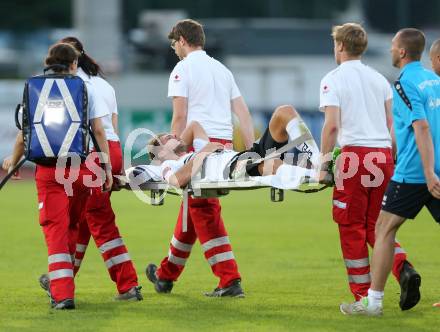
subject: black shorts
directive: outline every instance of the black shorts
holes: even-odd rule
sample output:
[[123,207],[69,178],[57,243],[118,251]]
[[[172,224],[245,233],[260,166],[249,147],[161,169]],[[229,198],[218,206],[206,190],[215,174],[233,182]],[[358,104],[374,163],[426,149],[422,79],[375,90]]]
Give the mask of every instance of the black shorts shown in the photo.
[[274,151],[279,149],[288,143],[288,141],[282,142],[280,143],[275,141],[271,135],[271,134],[268,127],[263,134],[260,139],[253,143],[253,146],[246,152],[251,152],[256,153],[262,157],[260,158],[264,158],[267,154],[274,152]]
[[426,184],[420,184],[400,183],[391,180],[384,195],[382,205],[382,210],[408,219],[414,219],[424,206],[426,206],[431,214],[435,221],[440,223],[440,200],[433,197],[429,191]]
[[[282,142],[276,142],[273,138],[270,133],[269,128],[267,128],[263,134],[260,139],[253,143],[253,146],[249,149],[239,153],[234,158],[231,163],[230,170],[230,176],[239,158],[242,159],[247,157],[242,156],[248,154],[250,159],[254,159],[255,152],[262,158],[271,153],[279,149],[288,143],[288,141]],[[254,164],[250,163],[246,168],[246,173],[251,176],[259,176],[258,168],[258,164]],[[280,159],[282,160],[285,154],[281,154]]]

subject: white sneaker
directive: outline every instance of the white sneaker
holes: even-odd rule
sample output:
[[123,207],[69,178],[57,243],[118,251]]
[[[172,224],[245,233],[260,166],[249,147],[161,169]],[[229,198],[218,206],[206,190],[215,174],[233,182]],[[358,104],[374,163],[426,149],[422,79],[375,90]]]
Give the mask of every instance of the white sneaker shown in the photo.
[[354,315],[375,316],[381,316],[383,313],[383,309],[382,305],[369,305],[367,297],[363,297],[358,301],[351,303],[342,303],[340,306],[340,311],[345,315]]

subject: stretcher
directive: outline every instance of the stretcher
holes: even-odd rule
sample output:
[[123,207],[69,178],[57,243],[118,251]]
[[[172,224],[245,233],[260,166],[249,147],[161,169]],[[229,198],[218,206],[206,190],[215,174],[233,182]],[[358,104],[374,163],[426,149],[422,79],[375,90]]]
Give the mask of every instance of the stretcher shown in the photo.
[[[213,181],[192,181],[186,188],[176,188],[171,186],[166,182],[154,180],[147,181],[140,184],[133,185],[126,176],[116,176],[119,182],[120,189],[148,191],[151,193],[152,205],[164,205],[164,193],[175,195],[183,195],[185,191],[195,198],[209,198],[226,196],[232,191],[254,190],[258,189],[267,188],[271,190],[271,200],[274,202],[282,202],[284,197],[283,192],[287,189],[275,187],[260,181],[255,177],[250,179],[237,181],[235,180]],[[305,178],[299,186],[286,190],[290,190],[303,193],[315,193],[326,189],[328,185],[318,183],[310,178]]]
[[[183,223],[182,228],[185,233],[187,228],[188,199],[190,195],[194,198],[203,198],[222,197],[227,195],[232,191],[254,190],[266,188],[270,190],[270,198],[272,202],[280,202],[284,200],[284,190],[290,190],[305,193],[315,193],[326,189],[329,185],[318,183],[316,176],[311,177],[311,170],[298,169],[300,173],[289,179],[289,178],[279,172],[275,175],[254,177],[249,177],[239,180],[234,180],[208,181],[203,178],[195,176],[189,184],[184,188],[174,188],[167,183],[154,178],[152,171],[149,176],[140,178],[131,176],[133,168],[126,171],[126,176],[117,176],[120,188],[135,191],[149,191],[150,205],[163,205],[166,193],[183,196]],[[297,168],[296,166],[285,166],[284,173],[292,174],[292,167]],[[147,173],[148,171],[148,165],[142,166]]]

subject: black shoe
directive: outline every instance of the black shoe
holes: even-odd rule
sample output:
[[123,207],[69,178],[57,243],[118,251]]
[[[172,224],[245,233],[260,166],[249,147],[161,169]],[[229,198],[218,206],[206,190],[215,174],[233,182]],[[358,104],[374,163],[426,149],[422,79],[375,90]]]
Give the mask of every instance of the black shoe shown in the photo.
[[50,280],[48,274],[42,274],[39,278],[39,283],[42,289],[49,293],[50,290]]
[[210,297],[234,297],[241,298],[245,297],[245,295],[241,287],[241,281],[242,280],[238,279],[232,282],[230,286],[223,288],[216,288],[213,292],[207,293],[205,293],[205,296]]
[[157,266],[153,264],[149,264],[147,267],[145,272],[147,277],[149,281],[153,283],[155,288],[156,292],[161,293],[170,293],[173,287],[173,282],[168,280],[164,280],[158,279],[156,274],[157,268]]
[[420,293],[419,288],[421,284],[421,277],[409,263],[406,260],[403,264],[403,267],[400,273],[400,279],[399,281],[401,289],[401,293],[399,305],[402,310],[408,310],[415,306],[419,302],[420,298]]
[[74,299],[66,299],[59,302],[52,301],[51,305],[53,309],[58,310],[70,310],[75,309]]
[[128,291],[122,294],[118,294],[115,298],[116,301],[142,301],[143,299],[143,297],[141,293],[142,286],[134,286]]

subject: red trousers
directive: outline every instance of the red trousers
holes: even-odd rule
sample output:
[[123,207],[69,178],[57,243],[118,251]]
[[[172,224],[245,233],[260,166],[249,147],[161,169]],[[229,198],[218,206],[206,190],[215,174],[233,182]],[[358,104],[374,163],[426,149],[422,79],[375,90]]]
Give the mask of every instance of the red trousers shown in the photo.
[[[335,178],[336,184],[333,195],[333,218],[339,227],[340,241],[344,260],[347,271],[350,289],[356,300],[366,296],[371,283],[368,246],[374,247],[375,239],[375,225],[381,209],[381,205],[384,193],[394,170],[394,164],[390,148],[374,148],[347,146],[342,149],[342,153],[337,163],[337,169]],[[399,280],[400,272],[406,257],[405,252],[396,241],[393,271],[394,276]],[[373,183],[375,179],[378,183]]]
[[[63,184],[58,183],[55,176],[56,168],[54,167],[37,166],[35,177],[38,196],[39,212],[39,221],[43,231],[48,250],[48,268],[50,281],[50,291],[53,298],[56,302],[66,299],[74,299],[74,287],[72,258],[75,252],[76,242],[78,229],[77,225],[82,216],[87,198],[89,194],[89,190],[84,186],[82,176],[88,173],[82,164],[78,179],[72,184],[73,192],[73,196],[68,196],[64,188]],[[64,173],[68,174],[68,170]]]
[[[91,194],[87,201],[85,208],[85,216],[80,220],[79,225],[78,239],[76,245],[74,265],[74,274],[78,272],[91,236],[93,236],[95,243],[101,254],[109,273],[110,277],[116,284],[119,293],[125,293],[131,288],[138,285],[137,274],[115,222],[115,215],[112,208],[110,198],[111,192],[103,192],[98,188],[91,189]],[[108,141],[113,174],[120,174],[122,170],[122,153],[120,143],[115,141]]]
[[[181,205],[177,222],[171,242],[168,256],[163,259],[157,273],[158,279],[176,281],[182,272],[189,256],[193,245],[198,238],[203,248],[205,257],[210,265],[213,273],[220,279],[218,287],[224,288],[229,285],[233,280],[241,278],[238,269],[227,233],[221,215],[221,207],[217,198],[201,199],[195,199],[190,197],[188,203],[187,229],[186,233],[182,231],[183,211],[183,205]],[[211,141],[217,141],[226,145],[231,141],[211,139]]]

